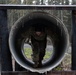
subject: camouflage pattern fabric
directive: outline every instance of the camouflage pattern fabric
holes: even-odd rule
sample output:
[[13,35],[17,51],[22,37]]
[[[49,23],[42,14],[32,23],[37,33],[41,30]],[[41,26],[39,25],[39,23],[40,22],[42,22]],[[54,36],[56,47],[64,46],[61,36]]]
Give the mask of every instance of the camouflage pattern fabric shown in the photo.
[[45,51],[47,39],[46,38],[47,36],[45,32],[41,32],[43,33],[39,36],[35,34],[35,32],[31,34],[31,38],[32,48],[33,55],[32,53],[32,59],[35,64],[34,67],[41,67],[42,65],[42,61],[45,54]]

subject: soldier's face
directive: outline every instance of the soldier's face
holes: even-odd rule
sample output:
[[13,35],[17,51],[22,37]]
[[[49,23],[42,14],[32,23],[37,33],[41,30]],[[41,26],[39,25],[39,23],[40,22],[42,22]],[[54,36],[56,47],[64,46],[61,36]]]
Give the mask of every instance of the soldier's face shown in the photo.
[[40,36],[41,34],[42,36],[42,32],[37,31],[36,33],[35,31],[36,35]]

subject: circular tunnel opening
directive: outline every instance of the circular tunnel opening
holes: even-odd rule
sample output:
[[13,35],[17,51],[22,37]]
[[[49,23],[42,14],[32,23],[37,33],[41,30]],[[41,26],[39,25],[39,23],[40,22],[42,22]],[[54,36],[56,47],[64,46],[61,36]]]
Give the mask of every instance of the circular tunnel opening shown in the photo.
[[[48,71],[52,69],[58,65],[61,61],[63,58],[68,45],[68,34],[67,30],[65,26],[59,19],[54,16],[51,15],[43,12],[44,13],[40,12],[35,12],[30,14],[29,14],[21,18],[15,23],[10,32],[9,40],[9,44],[10,50],[12,54],[17,62],[18,63],[23,67],[33,72],[41,72],[39,73],[43,72]],[[47,36],[47,38],[46,51],[42,64],[42,66],[38,68],[34,68],[33,65],[34,67],[34,62],[32,62],[32,57],[31,59],[32,51],[31,40],[30,36],[33,34],[35,28],[38,29],[44,28],[45,30],[44,34],[45,32]],[[49,55],[48,59],[46,61],[44,60],[48,57],[45,55]],[[50,51],[49,53],[48,51],[48,46]],[[28,39],[29,37],[29,42],[27,41]],[[31,52],[31,53],[29,53],[29,55],[27,53],[30,52]],[[29,56],[31,57],[27,57]]]
[[[34,64],[33,59],[32,61],[32,56],[33,52],[32,52],[31,39],[30,38],[26,38],[22,45],[22,53],[25,58],[26,59],[30,62]],[[49,61],[52,57],[54,52],[52,40],[48,37],[47,38],[47,42],[45,50],[45,55],[42,61],[42,65],[43,64]]]

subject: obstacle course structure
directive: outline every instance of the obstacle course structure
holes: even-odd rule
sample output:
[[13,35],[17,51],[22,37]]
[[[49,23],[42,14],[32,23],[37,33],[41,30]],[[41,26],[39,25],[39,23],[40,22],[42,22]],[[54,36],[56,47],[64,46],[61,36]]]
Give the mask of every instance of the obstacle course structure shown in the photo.
[[[56,7],[52,6],[25,6],[26,5],[22,6],[18,6],[10,5],[4,5],[6,6],[1,5],[0,7],[1,11],[0,9],[1,17],[1,23],[0,21],[1,25],[0,29],[1,33],[0,31],[1,38],[0,36],[1,40],[1,52],[3,53],[1,53],[2,69],[1,67],[2,71],[10,71],[11,70],[12,71],[11,56],[9,50],[8,44],[8,35],[9,35],[7,27],[7,9],[16,9],[14,8],[23,9],[27,9],[25,8],[29,7],[29,9],[34,9],[34,7],[36,8],[37,7],[37,9],[43,8],[46,9],[46,8],[49,9],[47,8],[51,9],[53,8],[60,9],[72,9],[72,14],[73,18],[72,16],[73,24],[73,33],[72,42],[73,40],[72,49],[72,69],[75,70],[76,70],[75,68],[76,64],[75,59],[76,57],[75,52],[76,54],[75,48],[76,50],[75,45],[75,34],[76,36],[75,32],[76,28],[75,30],[75,25],[76,15],[75,17],[76,13],[75,14],[76,10],[75,8],[76,6],[56,6],[58,7],[54,6]],[[61,61],[63,55],[66,49],[64,48],[68,48],[66,47],[68,42],[67,43],[68,38],[68,34],[66,30],[66,29],[63,24],[60,23],[62,22],[59,22],[61,26],[58,26],[57,23],[59,21],[53,20],[53,18],[50,17],[52,16],[49,17],[48,14],[46,15],[47,14],[43,13],[37,12],[39,13],[35,13],[37,14],[35,15],[40,14],[45,16],[40,16],[40,15],[37,16],[37,20],[39,20],[38,18],[39,16],[41,20],[45,20],[47,23],[47,20],[49,20],[49,21],[48,25],[46,25],[44,26],[50,29],[48,30],[52,30],[49,28],[56,28],[58,32],[59,31],[60,32],[58,36],[64,39],[62,40],[64,41],[60,40],[59,43],[63,42],[62,48],[63,47],[62,49],[64,49],[60,56],[57,58],[57,62],[55,60],[55,62],[54,67],[56,63],[58,63],[60,61]],[[15,32],[11,31],[12,36],[11,34],[10,37],[12,38],[9,39],[10,41],[10,47],[11,45],[10,49],[13,49],[11,51],[14,56],[16,60],[16,61],[20,62],[21,66],[22,65],[24,64],[22,64],[24,59],[23,60],[18,57],[19,54],[16,54],[15,50],[16,51],[13,42],[14,44],[14,42],[13,38],[14,40],[16,36],[13,35],[13,33],[16,34],[18,30],[20,30],[19,26],[23,25],[19,22],[21,21],[17,21],[16,25],[15,26],[17,25],[18,27],[17,28],[19,29],[15,29],[14,27],[12,28],[16,30],[13,31]],[[46,63],[43,68],[45,68],[40,70],[42,71],[43,70],[47,70],[48,72],[47,68],[48,70],[48,66],[46,66]],[[24,25],[25,24],[27,23],[25,21],[24,23],[25,19],[26,18],[23,18],[21,19],[20,20],[24,19],[23,20]],[[25,63],[24,67],[25,65],[24,69],[25,68],[25,66],[27,70],[28,66],[26,67],[27,63],[26,65]],[[62,30],[63,35],[61,37],[61,32],[60,31]],[[56,48],[58,52],[61,52],[59,51],[58,50],[59,50],[59,47]],[[37,72],[41,72],[38,70],[37,70],[33,69]],[[6,61],[9,63],[6,65],[5,61]],[[39,22],[36,21],[35,25],[36,24]],[[4,55],[4,53],[7,49],[7,51]],[[53,25],[54,26],[51,26],[51,22]],[[11,65],[8,67],[6,66],[8,65]],[[47,19],[50,18],[51,19],[51,20]],[[55,56],[56,54],[57,52],[55,52]],[[24,28],[27,26],[22,27]],[[44,23],[42,22],[41,22],[42,24]],[[9,54],[10,56],[11,57],[8,56]],[[49,65],[51,65],[50,62]],[[32,20],[34,19],[33,17]],[[52,32],[54,31],[49,31]],[[10,60],[9,62],[7,61]],[[46,16],[47,16],[48,16],[47,18]],[[55,21],[55,25],[54,23]],[[51,59],[50,61],[52,61]],[[49,70],[51,70],[50,68]],[[30,24],[29,25],[30,27]],[[3,31],[4,30],[6,31]],[[15,54],[17,55],[14,55]],[[8,59],[5,59],[6,58]],[[51,69],[51,66],[50,67]],[[56,19],[55,17],[54,20],[55,18]]]

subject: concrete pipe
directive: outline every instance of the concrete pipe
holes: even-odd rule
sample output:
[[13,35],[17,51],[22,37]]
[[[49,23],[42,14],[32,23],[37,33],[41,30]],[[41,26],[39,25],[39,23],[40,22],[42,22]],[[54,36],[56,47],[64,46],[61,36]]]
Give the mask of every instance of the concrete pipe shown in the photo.
[[[18,19],[12,27],[10,32],[9,39],[9,45],[11,53],[15,59],[18,64],[20,65],[24,68],[33,72],[37,72],[41,73],[52,70],[54,68],[61,62],[68,47],[69,43],[69,38],[67,29],[63,23],[63,22],[53,15],[43,12],[33,12],[29,13],[25,16],[22,17]],[[34,64],[25,58],[23,52],[22,52],[24,40],[26,40],[29,35],[33,30],[34,26],[36,28],[42,27],[40,28],[44,28],[46,29],[47,37],[48,37],[52,40],[53,46],[53,54],[51,58],[45,63],[44,62],[40,68],[34,68],[33,66]]]

